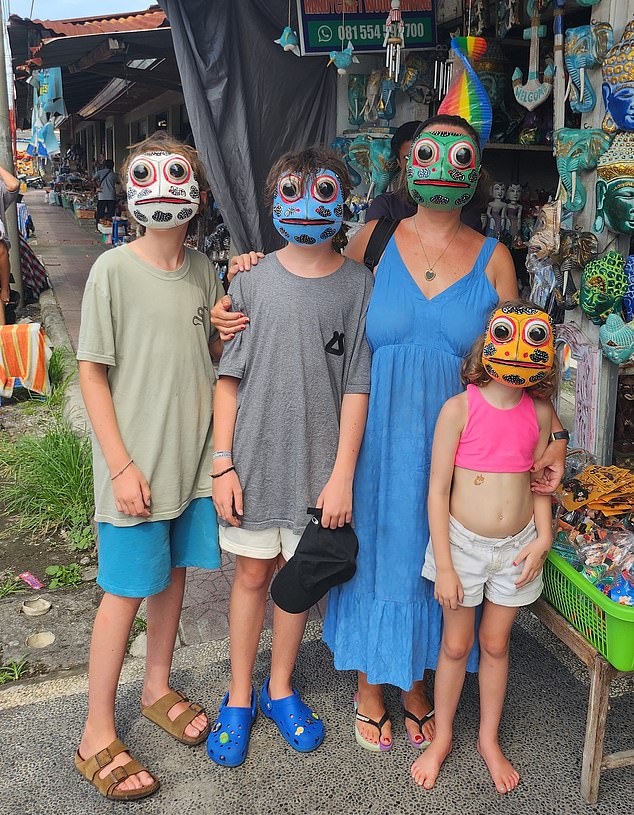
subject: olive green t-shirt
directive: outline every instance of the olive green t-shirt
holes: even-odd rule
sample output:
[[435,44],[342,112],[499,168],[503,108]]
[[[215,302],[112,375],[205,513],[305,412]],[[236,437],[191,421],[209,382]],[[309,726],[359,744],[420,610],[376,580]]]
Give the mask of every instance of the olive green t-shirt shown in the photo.
[[[151,515],[147,520],[168,520],[179,516],[193,499],[211,495],[212,413],[215,376],[208,345],[217,335],[210,323],[209,310],[224,292],[207,256],[187,248],[182,266],[177,271],[163,271],[140,259],[128,245],[106,251],[93,265],[84,292],[77,359],[108,365],[108,378],[118,424],[126,449],[149,483],[151,494]],[[120,514],[115,507],[110,474],[98,441],[93,437],[93,463],[97,521],[110,523],[116,526],[133,526],[146,519]]]

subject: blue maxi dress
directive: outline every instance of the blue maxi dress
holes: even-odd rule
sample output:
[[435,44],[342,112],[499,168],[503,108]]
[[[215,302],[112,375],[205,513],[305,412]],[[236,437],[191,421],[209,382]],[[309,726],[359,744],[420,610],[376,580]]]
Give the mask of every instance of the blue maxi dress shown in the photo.
[[[436,668],[441,636],[442,611],[433,594],[433,584],[420,575],[429,538],[427,499],[433,433],[439,411],[446,400],[464,389],[460,380],[461,363],[477,336],[484,331],[487,316],[498,303],[498,295],[484,272],[498,241],[487,238],[471,271],[431,300],[426,298],[407,269],[392,236],[378,267],[366,324],[367,337],[373,354],[369,413],[355,476],[353,514],[359,549],[356,575],[348,582],[330,590],[323,636],[333,653],[336,669],[364,671],[372,684],[390,683],[406,690],[430,668]],[[477,670],[477,651],[472,652],[467,669]]]

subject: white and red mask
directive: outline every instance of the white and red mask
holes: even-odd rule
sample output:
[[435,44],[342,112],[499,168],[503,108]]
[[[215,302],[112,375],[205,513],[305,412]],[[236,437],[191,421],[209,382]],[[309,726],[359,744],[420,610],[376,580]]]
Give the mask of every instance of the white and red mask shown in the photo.
[[138,223],[150,229],[170,229],[190,221],[197,213],[200,202],[200,190],[189,160],[178,154],[158,151],[143,154],[136,157],[131,163],[128,170],[127,189],[128,209]]

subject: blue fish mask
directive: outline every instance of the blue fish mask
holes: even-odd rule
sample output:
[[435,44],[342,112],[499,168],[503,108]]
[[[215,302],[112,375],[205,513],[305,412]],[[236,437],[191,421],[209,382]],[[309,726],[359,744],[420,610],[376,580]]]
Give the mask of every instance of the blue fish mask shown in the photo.
[[286,173],[279,178],[273,201],[273,224],[281,236],[290,243],[302,245],[314,245],[333,238],[340,230],[343,220],[343,198],[340,181],[334,173],[329,170],[319,170],[314,177],[308,177],[305,181],[299,174],[291,172]]

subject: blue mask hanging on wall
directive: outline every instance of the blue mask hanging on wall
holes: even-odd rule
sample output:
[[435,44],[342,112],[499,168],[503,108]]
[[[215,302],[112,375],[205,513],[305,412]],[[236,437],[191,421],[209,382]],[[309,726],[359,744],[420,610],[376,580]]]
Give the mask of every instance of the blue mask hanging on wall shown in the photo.
[[273,202],[273,224],[281,236],[290,243],[308,246],[318,244],[334,237],[340,230],[343,220],[343,198],[340,181],[334,173],[329,170],[320,170],[315,176],[304,179],[297,173],[289,172],[282,175],[278,181]]

